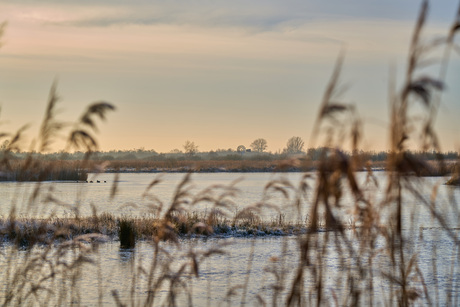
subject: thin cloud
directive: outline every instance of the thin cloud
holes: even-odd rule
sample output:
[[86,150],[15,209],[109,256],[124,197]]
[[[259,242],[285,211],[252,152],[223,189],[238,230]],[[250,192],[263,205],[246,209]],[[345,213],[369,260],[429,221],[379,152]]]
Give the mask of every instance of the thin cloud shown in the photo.
[[[341,19],[372,19],[413,20],[417,13],[416,8],[420,1],[414,0],[405,1],[389,0],[383,4],[373,1],[351,0],[353,1],[332,0],[328,1],[312,0],[307,1],[293,0],[280,1],[276,0],[256,0],[214,1],[200,0],[188,2],[174,0],[166,1],[154,1],[134,0],[129,2],[121,1],[98,0],[90,1],[42,1],[38,4],[33,1],[20,0],[12,4],[28,8],[35,8],[45,15],[48,9],[60,12],[56,18],[42,16],[43,23],[57,25],[79,27],[102,27],[136,25],[144,26],[157,25],[187,25],[205,27],[225,27],[242,28],[252,31],[282,31],[287,28],[299,26],[320,19],[336,20]],[[441,16],[435,12],[435,17],[445,21],[446,15]],[[6,3],[11,4],[6,1],[0,1]]]
[[190,10],[167,8],[158,8],[154,7],[146,10],[135,10],[131,8],[120,9],[115,13],[109,15],[101,9],[101,12],[95,16],[80,16],[64,21],[47,22],[50,24],[83,27],[100,27],[121,26],[138,25],[142,26],[161,25],[194,26],[203,27],[232,28],[240,28],[258,31],[264,31],[281,30],[286,27],[298,26],[307,22],[310,18],[301,15],[275,12],[261,12],[217,9],[204,9],[201,11],[197,8]]

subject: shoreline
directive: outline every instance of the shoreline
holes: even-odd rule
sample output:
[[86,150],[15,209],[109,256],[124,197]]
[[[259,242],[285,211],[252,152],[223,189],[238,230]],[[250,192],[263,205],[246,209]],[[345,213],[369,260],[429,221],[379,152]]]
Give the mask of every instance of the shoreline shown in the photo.
[[[274,167],[272,168],[262,168],[240,169],[211,168],[200,169],[186,168],[176,168],[154,169],[137,169],[133,168],[127,169],[108,169],[99,173],[292,173],[313,172],[317,171],[317,168],[304,169],[300,168],[294,168],[282,169]],[[377,172],[388,171],[384,168],[378,168],[371,168],[371,172]],[[365,172],[368,170],[364,169],[356,170],[356,172]]]

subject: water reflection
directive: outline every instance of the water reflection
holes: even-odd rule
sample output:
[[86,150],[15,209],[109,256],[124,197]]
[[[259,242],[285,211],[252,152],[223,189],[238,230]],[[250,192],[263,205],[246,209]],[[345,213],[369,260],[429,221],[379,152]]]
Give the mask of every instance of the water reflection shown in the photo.
[[[165,268],[172,273],[177,272],[183,264],[190,264],[190,258],[186,256],[192,252],[198,253],[217,248],[224,250],[199,262],[198,277],[191,271],[186,271],[183,276],[184,291],[178,293],[176,299],[178,306],[187,305],[190,299],[196,306],[228,304],[240,305],[243,300],[246,305],[258,304],[258,297],[263,298],[265,302],[271,302],[275,296],[279,303],[285,302],[299,264],[299,237],[286,237],[211,239],[204,240],[198,239],[183,240],[180,245],[162,242],[160,247],[168,253],[158,258],[158,267],[152,280],[161,280]],[[155,255],[155,248],[149,242],[138,242],[136,249],[124,249],[119,247],[119,242],[110,242],[97,245],[91,257],[95,261],[86,263],[75,281],[78,291],[84,294],[78,303],[82,305],[95,305],[101,299],[107,305],[113,304],[112,290],[116,290],[121,301],[127,303],[132,299],[141,303],[147,297],[148,291],[149,274]],[[357,257],[348,251],[345,242],[339,241],[328,245],[323,259],[316,259],[320,263],[315,263],[315,257],[310,257],[313,261],[305,270],[305,282],[304,289],[313,289],[316,285],[310,270],[323,265],[325,293],[333,293],[342,294],[347,292],[348,274],[353,271],[358,276],[358,266],[365,268],[372,262],[374,293],[373,302],[378,305],[386,302],[386,297],[392,290],[392,284],[382,273],[391,272],[392,266],[389,256],[383,252],[373,255],[362,254]],[[413,237],[409,252],[417,255],[417,267],[424,279],[427,293],[442,305],[448,302],[450,296],[456,297],[459,295],[460,274],[452,274],[452,269],[457,270],[458,260],[453,250],[455,246],[452,239],[439,229],[423,229],[420,236]],[[155,300],[159,305],[167,299],[170,284],[165,282],[155,291]],[[334,236],[334,233],[320,232],[314,235],[316,243],[326,242],[326,236]],[[29,253],[8,253],[16,258],[13,263],[22,264]],[[356,250],[360,244],[354,237],[352,231],[346,231],[346,237]],[[376,242],[376,250],[385,250],[385,242],[382,238]],[[6,263],[0,264],[3,268],[0,273],[0,279],[4,280],[7,270]],[[457,239],[460,232],[456,231]],[[339,249],[333,244],[339,244]],[[5,293],[3,288],[0,293]]]
[[122,264],[126,264],[130,263],[134,261],[135,253],[135,248],[126,248],[120,247],[119,249],[118,256],[119,254],[119,259]]

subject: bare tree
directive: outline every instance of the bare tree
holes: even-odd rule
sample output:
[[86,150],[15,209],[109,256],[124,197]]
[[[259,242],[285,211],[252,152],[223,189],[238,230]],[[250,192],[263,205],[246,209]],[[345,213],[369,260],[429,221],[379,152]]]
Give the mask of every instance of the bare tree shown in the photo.
[[188,140],[187,140],[183,146],[185,153],[191,156],[197,153],[198,151],[198,147],[195,143]]
[[267,148],[267,142],[265,139],[261,138],[254,140],[250,145],[253,151],[262,152]]
[[283,151],[284,153],[293,154],[303,153],[304,142],[301,137],[291,137],[287,142],[286,147]]

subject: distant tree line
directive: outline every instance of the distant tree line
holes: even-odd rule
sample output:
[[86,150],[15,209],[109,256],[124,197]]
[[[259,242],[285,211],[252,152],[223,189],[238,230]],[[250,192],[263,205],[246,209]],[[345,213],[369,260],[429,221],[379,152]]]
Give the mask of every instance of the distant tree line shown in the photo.
[[[122,150],[98,151],[92,152],[90,159],[95,161],[150,160],[148,161],[185,160],[259,160],[268,161],[281,160],[293,155],[304,155],[309,159],[315,161],[321,159],[322,155],[329,154],[333,149],[323,147],[304,149],[305,144],[301,137],[291,137],[287,142],[285,147],[282,151],[274,153],[265,151],[268,145],[266,139],[260,138],[253,141],[250,146],[251,150],[243,152],[238,152],[236,148],[220,149],[213,150],[206,152],[198,152],[198,146],[193,142],[187,140],[183,146],[183,151],[175,149],[167,153],[159,153],[152,149],[138,148],[140,149]],[[85,159],[86,153],[79,151],[70,153],[61,151],[52,153],[20,152],[9,152],[9,159],[25,159],[31,156],[45,160],[80,160]],[[430,151],[425,152],[419,151],[409,151],[410,155],[427,160],[436,160],[440,158],[447,160],[454,160],[459,158],[459,153],[455,151],[442,152]],[[361,159],[367,160],[375,162],[381,161],[385,161],[390,153],[389,151],[369,151],[359,150],[353,154],[359,155]],[[7,144],[4,142],[0,147],[0,157],[1,159]],[[347,156],[353,156],[352,152],[342,152]]]
[[[90,160],[97,161],[111,161],[136,160],[157,161],[178,160],[176,161],[195,160],[209,160],[220,161],[227,160],[231,161],[246,160],[251,160],[272,161],[285,159],[294,154],[298,156],[304,156],[310,160],[315,161],[319,160],[323,155],[328,154],[334,149],[320,148],[309,148],[306,152],[302,151],[296,151],[292,152],[284,151],[276,153],[255,151],[240,153],[235,150],[212,150],[208,152],[196,152],[194,153],[178,151],[180,152],[158,153],[154,150],[135,149],[129,150],[95,151],[90,156]],[[9,159],[27,159],[30,155],[35,158],[47,161],[60,160],[81,160],[85,159],[86,152],[75,152],[71,153],[63,152],[59,152],[43,154],[39,153],[15,152],[9,154]],[[410,155],[427,160],[436,160],[440,158],[447,160],[454,160],[459,159],[459,153],[451,151],[443,153],[433,152],[409,151]],[[386,160],[391,152],[385,151],[365,151],[361,150],[355,153],[362,159],[375,162]],[[342,152],[346,156],[352,157],[352,152]],[[0,160],[3,155],[0,151]]]

